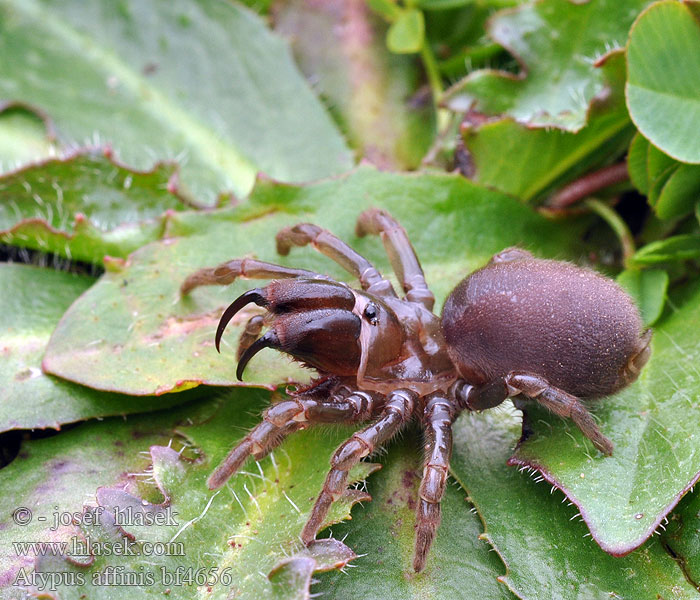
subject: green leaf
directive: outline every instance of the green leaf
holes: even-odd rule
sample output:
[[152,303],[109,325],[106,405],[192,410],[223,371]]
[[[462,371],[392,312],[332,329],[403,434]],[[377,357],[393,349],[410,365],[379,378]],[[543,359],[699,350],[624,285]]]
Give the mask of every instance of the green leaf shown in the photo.
[[649,146],[649,142],[642,135],[637,132],[631,142],[629,147],[627,159],[628,171],[633,184],[641,194],[647,195],[649,187],[647,167],[647,158]]
[[108,157],[98,154],[78,154],[64,159],[53,159],[15,171],[0,177],[0,241],[18,246],[54,253],[76,260],[101,264],[105,255],[123,257],[148,242],[163,237],[167,220],[166,211],[181,210],[188,206],[187,199],[178,197],[177,180],[177,167],[173,164],[158,164],[150,172],[135,171],[114,162]]
[[647,201],[652,208],[655,208],[659,200],[661,194],[666,184],[679,167],[679,163],[673,161],[671,165],[658,173],[654,179],[651,179],[652,174],[650,171],[650,186]]
[[[185,414],[176,409],[143,417],[117,418],[82,424],[57,436],[23,443],[19,456],[0,471],[0,481],[3,491],[0,501],[0,585],[9,586],[17,577],[21,567],[33,571],[34,557],[31,553],[23,557],[12,545],[16,542],[40,542],[67,541],[65,534],[67,527],[50,530],[64,514],[81,512],[86,498],[93,495],[99,486],[115,483],[123,479],[133,490],[139,487],[139,478],[125,474],[142,472],[148,467],[148,459],[140,453],[153,444],[167,445],[173,434],[172,427]],[[22,525],[13,522],[14,510],[23,506],[31,511],[31,521]]]
[[647,141],[641,134],[637,133],[630,146],[628,156],[628,168],[632,182],[641,193],[647,195],[650,206],[661,219],[675,219],[691,213],[700,191],[700,167],[680,164]]
[[423,13],[417,9],[404,9],[390,27],[387,33],[387,45],[390,51],[399,54],[416,53],[420,51],[424,43],[425,27]]
[[[63,424],[90,418],[150,410],[142,400],[117,394],[105,394],[55,378],[42,372],[41,361],[47,342],[60,317],[75,299],[92,285],[94,280],[89,277],[26,265],[0,264],[0,343],[0,432],[12,429],[59,428]],[[169,396],[162,405],[159,401],[153,408],[160,408],[185,401],[183,397]]]
[[400,17],[402,10],[397,4],[395,0],[367,0],[368,6],[375,12],[380,15],[389,22],[393,22]]
[[481,600],[508,600],[514,598],[497,579],[506,571],[502,561],[480,537],[483,525],[469,505],[464,491],[452,482],[447,487],[442,503],[442,524],[439,528],[424,571],[417,576],[412,570],[416,502],[422,467],[419,432],[413,430],[406,438],[390,446],[382,470],[368,481],[368,490],[374,499],[360,510],[354,511],[352,520],[333,527],[333,534],[342,539],[361,555],[355,562],[354,578],[335,571],[317,578],[321,581],[312,590],[329,599],[361,598],[365,600],[456,598],[477,598]]
[[490,70],[475,71],[447,92],[448,105],[454,110],[463,111],[469,108],[492,115],[506,114],[523,123],[542,127],[551,126],[575,132],[585,125],[590,104],[596,99],[601,99],[607,94],[604,73],[596,67],[597,61],[612,50],[623,47],[629,28],[637,14],[648,4],[649,0],[593,0],[583,3],[558,0],[543,0],[500,13],[491,21],[490,35],[497,42],[512,52],[524,70],[520,75]]
[[600,164],[607,154],[606,150],[612,150],[629,138],[628,124],[613,117],[606,117],[591,124],[575,134],[556,130],[532,129],[508,119],[488,122],[476,128],[463,130],[465,144],[473,159],[475,181],[529,202],[535,201],[549,191]]
[[627,49],[628,65],[627,101],[631,118],[644,136],[668,155],[682,162],[700,163],[700,141],[696,133],[696,125],[700,118],[700,24],[693,8],[697,4],[693,2],[684,3],[666,0],[649,7],[638,19],[631,30]]
[[679,163],[653,145],[648,142],[646,146],[647,152],[647,157],[646,161],[647,171],[647,188],[648,202],[653,209],[656,205],[664,186],[673,174],[679,168]]
[[515,122],[511,119],[491,120],[476,127],[463,128],[464,142],[473,162],[474,170],[473,179],[483,184],[513,195],[525,201],[531,201],[540,197],[547,191],[615,157],[626,144],[632,130],[624,105],[622,86],[624,79],[624,65],[622,53],[617,53],[610,56],[603,67],[607,71],[611,94],[604,103],[595,105],[591,108],[588,124],[576,133],[552,129],[532,128]]
[[679,164],[669,156],[660,150],[652,144],[648,144],[647,149],[647,173],[648,187],[651,188],[662,175]]
[[426,21],[426,37],[435,55],[437,65],[445,80],[453,82],[458,80],[474,69],[492,65],[498,59],[506,56],[505,50],[486,35],[486,29],[489,18],[493,16],[496,9],[504,6],[493,7],[493,3],[469,0],[460,7],[449,8],[452,0],[432,2],[430,0],[424,4],[432,4],[426,8],[423,8]]
[[267,30],[260,18],[233,2],[176,0],[164,3],[143,0],[85,3],[78,0],[1,0],[0,5],[0,51],[5,58],[0,96],[41,108],[51,115],[60,143],[83,145],[88,139],[111,144],[120,160],[140,168],[149,168],[155,158],[162,160],[186,156],[182,169],[183,182],[197,196],[210,203],[221,190],[244,194],[251,188],[257,170],[282,180],[303,181],[341,172],[351,166],[351,153],[294,65],[285,44]]
[[657,215],[663,219],[676,219],[691,214],[700,195],[700,166],[690,165],[680,165],[670,176],[663,186],[656,202],[653,207]]
[[462,8],[475,3],[475,0],[417,0],[416,4],[420,9],[429,11],[434,10],[448,10],[458,8]]
[[635,269],[627,269],[619,274],[616,280],[632,297],[639,307],[643,322],[645,326],[652,326],[661,315],[666,301],[666,294],[669,282],[669,277],[665,270],[657,269],[639,270]]
[[[456,443],[450,471],[466,490],[485,523],[485,536],[503,559],[508,569],[504,581],[519,598],[534,600],[548,598],[566,600],[602,600],[612,598],[666,598],[689,599],[697,597],[697,592],[685,579],[681,571],[656,538],[649,541],[646,546],[623,558],[609,556],[588,539],[585,526],[576,520],[575,511],[562,504],[560,494],[551,493],[548,485],[540,485],[522,473],[506,466],[506,461],[520,435],[520,419],[517,412],[500,409],[480,414],[463,414],[453,426]],[[585,483],[592,474],[605,486],[600,491],[601,498],[615,495],[620,485],[618,479],[594,474],[602,467],[597,460],[594,469],[585,469]],[[568,459],[571,441],[555,433],[562,428],[558,423],[553,432],[557,440],[558,458]],[[621,517],[614,515],[610,520],[619,521]]]
[[[274,251],[274,235],[283,227],[308,220],[328,228],[387,271],[388,262],[377,238],[356,239],[353,226],[361,210],[378,205],[390,211],[407,229],[436,297],[441,302],[461,278],[506,246],[519,244],[545,256],[573,255],[580,224],[572,220],[566,229],[540,216],[513,199],[479,187],[456,175],[398,175],[362,168],[344,177],[307,186],[292,186],[261,180],[246,205],[214,212],[178,213],[171,218],[169,239],[148,245],[131,255],[122,266],[117,265],[71,307],[54,332],[43,363],[48,372],[99,389],[138,394],[162,393],[205,383],[213,385],[235,385],[235,344],[245,322],[253,313],[244,310],[228,327],[221,355],[213,349],[214,331],[224,308],[242,292],[256,285],[243,280],[225,288],[201,288],[182,298],[178,288],[188,275],[200,268],[214,266],[226,260],[253,254],[263,260],[308,268],[346,281],[349,277],[337,265],[310,250],[298,251],[282,260]],[[303,372],[278,353],[267,352],[252,360],[246,372],[246,385],[277,385],[289,378],[299,379]],[[110,307],[96,314],[94,306]]]
[[700,236],[691,234],[683,234],[674,236],[661,240],[649,243],[636,252],[630,259],[630,264],[638,266],[658,264],[666,262],[693,259],[700,257]]
[[[211,492],[206,485],[206,477],[240,436],[254,423],[266,394],[239,390],[225,398],[146,417],[86,424],[48,441],[30,444],[27,458],[19,458],[0,473],[4,489],[14,492],[3,498],[3,541],[33,540],[40,541],[64,540],[72,544],[101,542],[105,548],[126,547],[131,554],[95,555],[91,562],[79,557],[79,552],[68,550],[68,559],[58,556],[39,557],[27,566],[43,573],[83,573],[85,585],[56,585],[56,593],[62,598],[132,598],[152,594],[174,598],[191,598],[195,589],[209,587],[208,597],[256,599],[270,597],[275,577],[267,578],[269,572],[278,570],[293,557],[314,559],[318,568],[340,567],[354,555],[337,541],[305,550],[298,537],[325,477],[328,461],[336,445],[350,433],[322,428],[294,435],[271,457],[236,475],[221,491]],[[94,494],[93,506],[102,506],[98,523],[50,530],[53,513],[80,512],[84,499]],[[134,585],[110,585],[109,569],[121,568],[127,573],[151,573],[153,584],[144,579]],[[32,529],[26,531],[11,523],[11,514],[16,505],[25,505],[35,513]],[[2,545],[4,572],[16,571],[20,559],[12,560],[13,545],[9,543]],[[330,523],[347,518],[354,499],[337,502]],[[364,462],[350,472],[353,483],[367,476],[376,466]],[[188,570],[212,581],[212,586],[187,580]],[[307,598],[308,589],[302,589],[294,598]],[[95,452],[93,439],[102,441],[100,452]],[[42,516],[49,518],[42,526],[38,522]],[[149,515],[152,522],[140,524]]]
[[267,575],[272,586],[271,597],[277,600],[288,599],[306,599],[310,598],[309,589],[314,582],[311,578],[314,572],[323,572],[341,568],[357,557],[345,544],[337,540],[330,538],[315,541],[308,547],[301,550],[291,557],[284,559]]
[[7,171],[22,163],[44,159],[51,155],[55,149],[48,136],[45,124],[39,116],[21,107],[0,103],[0,171]]
[[700,581],[700,537],[697,533],[700,529],[700,493],[689,493],[681,502],[671,515],[667,526],[660,536],[664,543],[668,546],[681,565],[688,579],[693,582]]
[[700,287],[697,281],[672,296],[671,308],[655,326],[650,361],[644,368],[638,381],[614,396],[600,401],[594,406],[604,434],[614,442],[615,450],[611,457],[600,456],[574,426],[535,408],[528,410],[535,434],[519,447],[513,462],[536,468],[550,482],[565,490],[568,497],[578,506],[596,541],[607,551],[615,555],[622,555],[636,548],[649,538],[662,520],[699,476],[700,449],[694,439],[700,424],[697,366],[700,361],[700,341],[696,333],[700,325]]

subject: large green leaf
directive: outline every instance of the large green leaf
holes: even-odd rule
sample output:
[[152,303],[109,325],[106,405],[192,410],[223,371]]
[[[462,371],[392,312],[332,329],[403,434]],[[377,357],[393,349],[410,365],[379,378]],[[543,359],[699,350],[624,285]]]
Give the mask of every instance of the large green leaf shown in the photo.
[[477,182],[513,195],[525,201],[535,201],[548,191],[570,180],[615,154],[629,137],[630,130],[626,121],[611,116],[593,122],[575,134],[556,130],[532,129],[508,119],[488,122],[476,128],[465,130],[463,134],[475,168],[473,178]]
[[101,264],[105,255],[124,257],[141,246],[163,235],[167,219],[166,211],[181,210],[187,206],[187,199],[178,196],[178,172],[175,164],[157,164],[152,171],[135,171],[114,162],[108,157],[100,154],[77,154],[66,159],[52,159],[10,173],[0,178],[0,241],[11,244],[58,254],[72,259]]
[[602,102],[596,102],[590,107],[587,125],[575,133],[553,129],[533,128],[516,122],[509,118],[487,121],[479,126],[463,128],[463,137],[473,165],[473,179],[478,182],[513,195],[525,201],[530,201],[539,197],[548,190],[616,157],[626,146],[633,129],[630,123],[624,103],[623,91],[624,79],[624,59],[622,53],[611,53],[601,68],[605,70],[610,95]]
[[335,571],[320,577],[320,583],[312,589],[324,598],[340,599],[359,598],[366,600],[454,599],[505,600],[514,598],[497,579],[504,574],[504,564],[480,537],[483,531],[481,522],[469,505],[464,491],[452,482],[448,485],[442,503],[442,522],[431,550],[425,571],[418,575],[412,572],[415,513],[421,472],[420,433],[412,430],[404,439],[390,446],[381,471],[368,481],[368,490],[374,499],[361,510],[354,510],[353,519],[333,527],[334,536],[344,539],[360,556],[353,564],[352,576]]
[[700,287],[696,282],[672,296],[672,310],[655,327],[651,358],[637,382],[613,397],[602,401],[594,408],[604,432],[615,444],[613,457],[604,457],[598,454],[574,426],[539,411],[533,411],[532,419],[535,435],[518,448],[513,462],[536,468],[549,481],[562,488],[579,508],[595,539],[606,551],[620,556],[636,548],[652,535],[658,525],[700,475],[700,449],[695,438],[700,427],[699,381],[697,365],[700,361],[700,340],[696,334],[700,325]]
[[[206,477],[231,446],[259,417],[255,416],[267,394],[238,390],[225,398],[150,416],[87,424],[56,438],[32,444],[25,455],[0,472],[4,488],[12,493],[3,495],[3,550],[7,553],[2,560],[4,580],[18,578],[18,567],[64,578],[56,588],[59,598],[133,598],[135,594],[148,597],[192,598],[195,589],[208,589],[208,598],[268,598],[274,584],[267,576],[279,563],[300,552],[300,556],[317,561],[320,568],[329,568],[332,557],[341,566],[354,555],[340,543],[325,544],[325,557],[304,549],[298,537],[323,481],[331,453],[348,432],[318,429],[292,436],[274,456],[236,475],[223,490],[212,492],[206,487]],[[97,524],[84,522],[80,529],[70,525],[51,532],[54,513],[80,512],[84,498],[93,498],[91,505],[101,507]],[[66,556],[12,557],[15,541],[67,541]],[[150,573],[134,585],[110,585],[109,570],[120,568],[126,573]],[[350,494],[336,503],[328,520],[332,523],[347,517],[352,504],[364,495]],[[86,538],[107,548],[128,547],[127,555],[85,555]],[[26,530],[11,522],[12,510],[20,504],[34,511],[32,524]],[[363,478],[376,467],[364,462],[351,472],[351,482]],[[66,574],[82,574],[85,584],[72,585]],[[306,598],[309,591],[302,586],[291,598]],[[96,453],[93,439],[103,442]],[[91,466],[83,475],[85,461]],[[147,515],[154,520],[142,524]],[[115,515],[122,521],[115,526]]]
[[666,296],[670,278],[666,272],[660,269],[627,269],[618,275],[617,281],[632,297],[639,308],[643,323],[647,327],[653,325],[661,315],[666,301]]
[[[43,363],[47,372],[100,389],[136,394],[160,393],[204,383],[219,385],[235,385],[235,341],[251,312],[243,312],[227,331],[221,356],[213,348],[214,331],[222,311],[238,295],[256,284],[242,280],[224,289],[202,288],[183,298],[178,291],[183,280],[196,269],[252,254],[264,260],[299,266],[347,279],[348,275],[330,261],[306,249],[281,260],[274,252],[274,234],[281,228],[305,220],[325,226],[383,267],[388,264],[378,239],[356,239],[353,226],[361,210],[378,205],[390,211],[407,228],[437,298],[442,301],[461,278],[506,246],[519,244],[545,256],[575,255],[577,223],[572,221],[570,229],[546,220],[511,198],[483,189],[456,175],[396,175],[365,168],[341,178],[307,186],[293,186],[261,181],[247,204],[213,213],[181,213],[172,216],[170,227],[173,238],[146,246],[133,254],[121,267],[116,266],[70,308],[54,332]],[[276,352],[261,353],[246,370],[246,381],[255,385],[278,384],[301,372]]]
[[[124,395],[103,393],[62,380],[42,372],[41,361],[48,340],[60,317],[75,299],[93,284],[94,278],[30,266],[11,264],[0,264],[0,372],[0,432],[12,429],[57,428],[62,424],[89,418],[144,411],[150,409],[139,399]],[[153,407],[164,407],[185,400],[176,396],[170,396]]]
[[[606,600],[611,598],[638,599],[666,598],[683,599],[697,598],[697,591],[685,579],[682,572],[657,539],[650,540],[644,547],[623,558],[610,557],[588,538],[585,526],[576,520],[575,511],[562,504],[560,494],[553,494],[548,485],[537,483],[526,475],[506,466],[506,461],[520,434],[520,419],[515,411],[498,409],[480,414],[466,414],[460,417],[453,427],[456,445],[451,464],[451,472],[468,492],[469,496],[485,523],[485,536],[494,546],[507,566],[505,582],[518,597],[528,600]],[[557,434],[559,455],[568,457],[571,440],[565,441]],[[608,476],[606,489],[600,493],[614,494],[620,482]],[[592,471],[586,470],[586,481]]]
[[140,168],[149,168],[154,159],[183,158],[183,181],[197,195],[211,201],[218,192],[228,190],[241,194],[248,192],[259,169],[281,180],[301,181],[340,172],[351,166],[350,153],[330,120],[298,72],[284,43],[268,31],[258,16],[232,2],[216,0],[162,2],[155,0],[98,1],[86,4],[77,0],[3,0],[0,4],[0,54],[3,58],[3,77],[0,81],[0,96],[39,107],[50,114],[61,143],[82,145],[87,141],[112,144],[121,160]]
[[539,126],[552,126],[571,131],[578,131],[586,123],[589,106],[593,100],[605,95],[606,84],[603,72],[595,66],[597,60],[614,49],[623,47],[629,28],[637,14],[648,4],[650,0],[591,0],[587,2],[572,2],[568,0],[540,0],[514,9],[501,12],[491,22],[490,33],[494,40],[511,51],[520,63],[523,71],[518,77],[510,73],[487,70],[476,71],[448,91],[448,103],[454,110],[465,110],[469,108],[489,114],[506,114],[523,123]]
[[627,49],[628,65],[627,101],[631,117],[643,135],[655,145],[672,157],[683,162],[700,163],[700,141],[696,133],[697,124],[700,119],[700,23],[698,17],[698,3],[690,1],[684,3],[667,0],[653,5],[641,15],[631,30]]

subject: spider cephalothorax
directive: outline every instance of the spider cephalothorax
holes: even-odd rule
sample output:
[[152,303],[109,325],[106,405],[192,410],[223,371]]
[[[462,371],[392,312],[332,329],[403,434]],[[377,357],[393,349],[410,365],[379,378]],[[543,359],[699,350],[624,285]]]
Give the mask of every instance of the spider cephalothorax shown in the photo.
[[565,262],[538,259],[517,247],[504,250],[458,285],[447,300],[440,319],[432,311],[434,300],[404,229],[385,211],[371,209],[359,215],[357,235],[380,234],[405,296],[400,299],[393,287],[369,262],[329,232],[309,223],[281,230],[277,236],[278,252],[286,255],[292,246],[309,244],[344,267],[360,281],[361,291],[317,273],[244,258],[193,273],[182,285],[183,294],[200,285],[227,284],[239,277],[274,280],[265,287],[246,291],[225,310],[216,333],[217,350],[225,327],[240,309],[252,302],[266,309],[266,316],[252,316],[240,339],[237,375],[240,379],[249,360],[263,348],[275,348],[316,369],[320,376],[316,383],[269,407],[260,423],[230,453],[209,478],[209,487],[218,488],[251,456],[260,460],[290,433],[315,423],[349,423],[373,420],[336,450],[324,485],[301,536],[308,543],[315,538],[333,501],[345,493],[349,470],[414,418],[422,424],[426,438],[424,467],[417,508],[414,570],[422,570],[440,518],[440,502],[445,489],[452,444],[451,424],[461,411],[493,408],[509,397],[534,400],[560,416],[571,418],[601,453],[612,454],[613,444],[600,431],[582,400],[610,394],[635,380],[649,356],[650,332],[643,332],[638,310],[628,296],[610,279]]

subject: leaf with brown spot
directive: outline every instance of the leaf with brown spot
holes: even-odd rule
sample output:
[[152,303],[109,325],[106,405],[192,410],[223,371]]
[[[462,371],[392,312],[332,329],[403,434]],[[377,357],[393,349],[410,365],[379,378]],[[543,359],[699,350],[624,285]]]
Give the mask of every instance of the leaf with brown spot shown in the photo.
[[91,418],[153,410],[185,402],[188,397],[169,396],[149,405],[136,398],[120,394],[99,393],[92,389],[74,384],[44,373],[41,368],[42,357],[52,332],[65,310],[95,282],[94,278],[38,267],[6,263],[0,265],[0,367],[0,432],[13,429],[58,428],[63,424]]

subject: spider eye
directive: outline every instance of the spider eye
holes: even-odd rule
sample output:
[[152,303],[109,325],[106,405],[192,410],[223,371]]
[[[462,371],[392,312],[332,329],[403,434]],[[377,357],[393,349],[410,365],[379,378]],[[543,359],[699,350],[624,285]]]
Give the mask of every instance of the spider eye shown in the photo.
[[378,311],[376,305],[371,302],[367,304],[364,310],[364,315],[367,319],[372,325],[378,325]]

